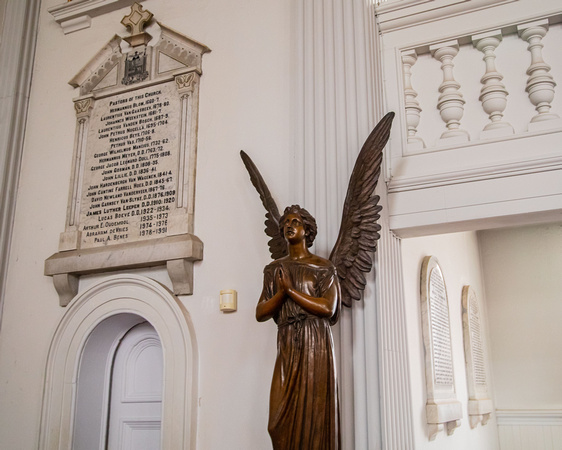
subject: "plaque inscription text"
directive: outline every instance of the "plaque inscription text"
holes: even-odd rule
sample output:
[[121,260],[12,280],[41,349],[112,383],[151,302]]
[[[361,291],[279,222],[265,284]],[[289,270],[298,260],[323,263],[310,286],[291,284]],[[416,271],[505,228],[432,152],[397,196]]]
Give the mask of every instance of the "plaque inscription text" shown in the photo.
[[470,331],[471,343],[472,359],[474,375],[474,380],[477,385],[485,386],[487,385],[482,338],[482,332],[480,322],[480,316],[478,302],[475,293],[471,289],[469,296],[469,313]]
[[179,121],[179,99],[174,82],[154,86],[97,100],[91,117],[84,171],[84,185],[88,188],[82,192],[80,215],[82,231],[81,248],[87,248],[166,236],[169,212],[176,199],[178,159],[178,137],[177,133]]
[[437,266],[431,272],[429,283],[429,290],[430,294],[429,298],[431,331],[432,344],[434,367],[434,378],[436,384],[448,385],[452,385],[454,381],[453,370],[448,305],[443,277]]
[[468,406],[468,410],[471,428],[475,428],[480,423],[484,426],[488,421],[493,408],[492,402],[488,395],[488,391],[486,371],[486,359],[484,337],[485,339],[481,318],[482,311],[479,304],[478,298],[474,290],[471,286],[468,285],[463,287],[462,296],[462,307],[464,346],[466,363],[467,383],[469,397]]

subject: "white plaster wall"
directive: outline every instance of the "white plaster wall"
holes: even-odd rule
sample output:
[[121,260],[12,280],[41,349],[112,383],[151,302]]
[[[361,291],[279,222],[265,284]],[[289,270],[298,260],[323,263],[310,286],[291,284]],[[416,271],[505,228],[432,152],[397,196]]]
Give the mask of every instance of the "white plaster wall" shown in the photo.
[[[181,298],[193,318],[198,343],[200,367],[198,448],[209,450],[262,449],[270,448],[267,426],[269,388],[275,356],[276,326],[272,323],[260,324],[255,321],[254,308],[261,290],[262,269],[269,261],[263,222],[263,210],[237,153],[243,148],[254,158],[281,206],[289,201],[288,168],[291,160],[289,87],[290,53],[289,1],[231,0],[147,0],[142,3],[162,23],[210,47],[213,52],[204,56],[201,88],[195,219],[195,234],[205,242],[204,260],[196,264],[194,295]],[[115,33],[126,34],[120,21],[129,8],[93,18],[91,27],[65,36],[46,9],[62,1],[44,0],[41,6],[40,27],[9,270],[0,343],[0,449],[31,449],[37,446],[45,366],[48,348],[56,326],[63,314],[50,278],[43,276],[43,261],[57,250],[59,234],[64,228],[74,135],[75,120],[72,98],[78,95],[67,83]],[[219,312],[218,297],[220,289],[238,289],[239,312],[227,315]],[[170,285],[166,272],[158,269],[138,271]],[[82,278],[80,290],[100,277],[91,276]]]
[[[467,404],[468,398],[463,341],[461,295],[463,286],[468,284],[473,287],[482,305],[487,304],[483,286],[477,237],[474,231],[442,235],[406,239],[402,239],[402,252],[408,333],[408,347],[410,362],[413,419],[416,449],[449,450],[470,450],[474,449],[485,450],[498,449],[498,438],[495,418],[493,414],[487,425],[471,429],[468,420]],[[420,311],[420,275],[422,259],[428,255],[433,255],[438,259],[444,276],[448,295],[453,351],[454,371],[457,399],[462,402],[463,416],[460,427],[456,429],[452,437],[441,431],[433,442],[428,441],[427,425],[425,411],[426,398],[424,353]],[[486,330],[486,318],[483,313],[482,321]]]
[[486,288],[491,352],[494,368],[495,401],[497,409],[524,410],[562,410],[562,327],[560,323],[562,316],[562,223],[483,231],[479,235]]

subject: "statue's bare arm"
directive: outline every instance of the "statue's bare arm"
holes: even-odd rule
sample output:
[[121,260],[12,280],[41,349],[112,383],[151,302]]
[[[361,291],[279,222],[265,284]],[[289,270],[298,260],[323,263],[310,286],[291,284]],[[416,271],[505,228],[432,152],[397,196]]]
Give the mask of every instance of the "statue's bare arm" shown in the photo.
[[286,294],[281,288],[272,297],[268,299],[264,288],[261,295],[258,303],[256,307],[256,319],[260,322],[266,321],[272,318],[282,305]]

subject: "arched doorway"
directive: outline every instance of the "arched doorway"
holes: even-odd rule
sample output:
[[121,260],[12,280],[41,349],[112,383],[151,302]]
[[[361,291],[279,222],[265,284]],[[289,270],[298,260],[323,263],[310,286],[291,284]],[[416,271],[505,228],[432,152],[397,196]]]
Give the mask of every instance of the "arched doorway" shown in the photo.
[[[179,300],[164,287],[158,283],[145,277],[134,275],[119,275],[105,278],[79,295],[71,302],[54,335],[48,357],[39,446],[43,450],[79,448],[80,439],[98,439],[99,446],[87,448],[104,448],[104,428],[107,424],[109,407],[109,396],[104,393],[110,378],[114,353],[124,335],[138,324],[148,322],[160,339],[163,359],[161,448],[194,449],[196,436],[197,358],[196,346],[189,315]],[[92,398],[98,398],[97,402],[92,402]],[[88,350],[95,347],[96,351]]]
[[99,323],[89,336],[83,350],[79,365],[76,392],[72,445],[73,449],[97,449],[120,450],[130,448],[137,450],[159,450],[161,437],[162,394],[163,380],[163,357],[160,339],[154,327],[140,316],[132,314],[117,314]]

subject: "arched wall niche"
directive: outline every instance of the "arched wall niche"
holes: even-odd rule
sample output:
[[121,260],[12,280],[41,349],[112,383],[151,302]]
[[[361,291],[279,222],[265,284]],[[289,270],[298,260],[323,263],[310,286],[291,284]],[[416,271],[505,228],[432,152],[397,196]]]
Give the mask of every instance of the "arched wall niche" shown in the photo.
[[164,287],[151,279],[136,275],[116,275],[104,279],[76,296],[71,302],[54,335],[48,355],[39,445],[39,450],[71,450],[77,400],[77,384],[82,354],[93,332],[105,326],[111,326],[112,322],[147,321],[153,326],[160,338],[164,357],[162,427],[162,449],[194,450],[196,445],[198,356],[194,332],[188,312],[179,300]]

